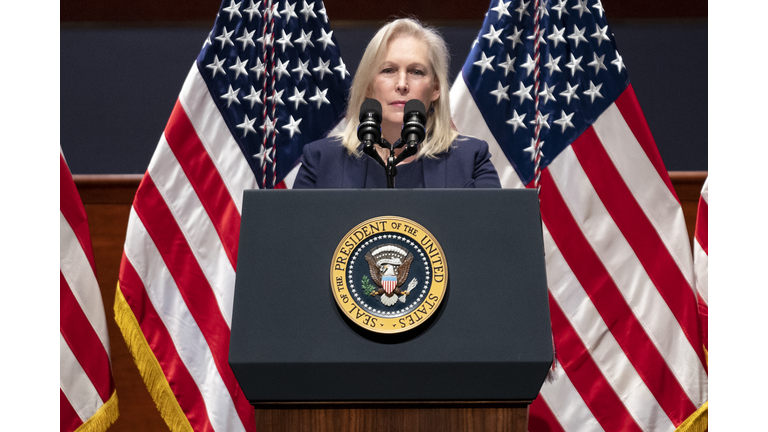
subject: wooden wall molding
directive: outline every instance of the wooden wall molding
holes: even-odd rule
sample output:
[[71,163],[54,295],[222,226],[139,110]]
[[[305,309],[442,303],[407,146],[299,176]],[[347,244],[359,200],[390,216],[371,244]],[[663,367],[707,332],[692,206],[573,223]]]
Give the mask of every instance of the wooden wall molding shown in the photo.
[[[116,287],[129,215],[135,193],[142,179],[142,175],[73,175],[74,179],[87,213],[93,246],[97,276],[106,312],[111,346],[113,375],[119,399],[120,416],[110,431],[115,432],[140,430],[144,432],[167,431],[167,427],[158,412],[141,378],[114,319],[113,307]],[[690,237],[692,240],[699,195],[708,173],[704,171],[690,172],[670,172],[670,178],[682,205]]]

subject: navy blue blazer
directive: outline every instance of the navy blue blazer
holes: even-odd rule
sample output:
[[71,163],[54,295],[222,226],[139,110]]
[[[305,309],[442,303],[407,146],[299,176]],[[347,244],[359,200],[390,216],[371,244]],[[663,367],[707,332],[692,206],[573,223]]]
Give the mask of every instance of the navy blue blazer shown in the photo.
[[[381,170],[383,176],[383,167],[366,155],[356,157],[348,154],[346,148],[342,146],[340,138],[327,138],[307,144],[303,150],[302,165],[293,184],[293,189],[314,188],[364,188],[368,169]],[[488,144],[484,141],[470,137],[460,136],[452,145],[450,149],[434,158],[422,158],[424,171],[424,184],[426,188],[500,188],[501,184],[497,173],[490,159]]]

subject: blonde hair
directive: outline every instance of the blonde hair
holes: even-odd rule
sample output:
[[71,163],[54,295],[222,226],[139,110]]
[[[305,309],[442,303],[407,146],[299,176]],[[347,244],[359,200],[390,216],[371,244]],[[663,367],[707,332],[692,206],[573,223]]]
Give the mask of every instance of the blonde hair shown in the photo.
[[342,143],[351,155],[360,156],[359,141],[357,137],[357,130],[359,123],[359,108],[369,92],[379,67],[387,53],[389,42],[398,37],[409,36],[424,42],[427,46],[429,66],[433,72],[436,84],[440,90],[439,98],[432,103],[432,111],[428,108],[426,129],[427,135],[416,157],[433,157],[448,150],[458,135],[451,122],[448,81],[448,66],[449,58],[447,46],[443,38],[435,29],[423,25],[415,19],[401,18],[387,24],[378,31],[369,43],[363,55],[353,80],[347,104],[346,120],[347,124],[345,129],[335,136],[342,137]]

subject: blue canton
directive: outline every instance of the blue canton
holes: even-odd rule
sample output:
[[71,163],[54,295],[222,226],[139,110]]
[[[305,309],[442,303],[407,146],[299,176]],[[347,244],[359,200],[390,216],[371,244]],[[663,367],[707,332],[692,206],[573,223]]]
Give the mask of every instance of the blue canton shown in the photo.
[[465,81],[490,130],[525,184],[534,179],[534,141],[537,118],[535,108],[534,16],[539,13],[540,36],[539,40],[540,62],[539,104],[541,129],[541,170],[547,166],[612,104],[629,84],[628,75],[607,22],[600,0],[560,0],[553,3],[542,0],[538,12],[534,10],[534,0],[493,0],[482,28],[462,69]]
[[232,135],[238,143],[262,188],[270,188],[281,182],[298,161],[304,145],[328,134],[343,117],[351,78],[340,55],[340,51],[329,25],[322,1],[295,0],[282,2],[243,0],[239,2],[224,0],[212,30],[197,59],[197,66]]

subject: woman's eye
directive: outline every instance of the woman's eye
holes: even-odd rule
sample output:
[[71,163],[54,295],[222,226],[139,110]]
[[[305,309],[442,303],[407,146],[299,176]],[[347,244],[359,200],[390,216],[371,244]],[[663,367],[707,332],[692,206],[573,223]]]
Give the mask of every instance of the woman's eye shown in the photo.
[[411,72],[415,75],[423,76],[424,74],[425,73],[421,70],[415,69]]
[[390,74],[394,72],[394,69],[392,68],[386,68],[382,70],[382,73],[386,74]]

